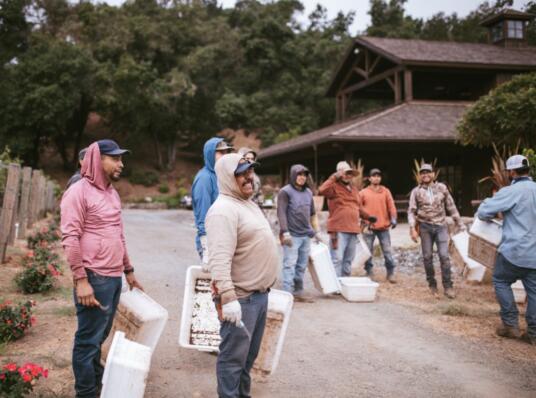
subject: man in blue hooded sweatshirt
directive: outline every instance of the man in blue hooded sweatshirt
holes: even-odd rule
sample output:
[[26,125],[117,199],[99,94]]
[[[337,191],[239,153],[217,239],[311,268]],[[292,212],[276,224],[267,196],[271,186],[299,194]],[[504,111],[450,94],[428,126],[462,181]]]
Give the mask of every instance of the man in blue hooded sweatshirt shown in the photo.
[[233,151],[233,147],[219,137],[215,137],[208,140],[204,145],[204,162],[205,166],[197,173],[192,186],[192,203],[197,230],[196,241],[196,247],[204,266],[208,261],[206,237],[205,224],[205,219],[207,212],[218,196],[218,192],[217,179],[214,167],[217,160],[222,156]]

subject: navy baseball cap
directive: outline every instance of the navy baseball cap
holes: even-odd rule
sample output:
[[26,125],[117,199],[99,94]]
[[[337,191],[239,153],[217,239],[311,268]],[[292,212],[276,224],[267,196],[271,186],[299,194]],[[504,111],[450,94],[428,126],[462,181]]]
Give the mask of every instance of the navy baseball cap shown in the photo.
[[244,173],[251,168],[255,168],[261,165],[257,162],[251,162],[244,159],[241,159],[237,167],[234,172],[235,176],[237,176]]
[[131,153],[130,152],[130,151],[125,149],[121,149],[118,144],[114,141],[109,139],[105,139],[103,140],[99,140],[98,143],[99,148],[101,155],[118,156]]

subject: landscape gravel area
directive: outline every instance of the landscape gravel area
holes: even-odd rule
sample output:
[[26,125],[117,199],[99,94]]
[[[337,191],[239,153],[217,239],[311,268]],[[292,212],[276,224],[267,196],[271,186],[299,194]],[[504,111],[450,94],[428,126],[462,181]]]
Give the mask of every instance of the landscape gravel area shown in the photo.
[[[498,319],[498,307],[494,302],[491,286],[469,286],[456,279],[459,298],[453,301],[432,299],[428,293],[421,265],[406,266],[415,272],[400,272],[400,284],[388,286],[380,277],[379,299],[373,303],[348,303],[339,295],[323,296],[313,288],[309,273],[306,278],[306,288],[315,298],[315,303],[295,303],[278,370],[264,382],[254,382],[253,397],[487,397],[535,397],[536,386],[536,348],[521,342],[494,337],[493,327]],[[170,318],[154,356],[146,393],[147,398],[212,397],[216,396],[215,355],[181,348],[178,344],[179,327],[186,268],[199,262],[194,246],[195,231],[192,212],[186,211],[125,210],[124,217],[128,246],[137,274],[147,293],[169,310]],[[382,266],[379,259],[378,276]]]

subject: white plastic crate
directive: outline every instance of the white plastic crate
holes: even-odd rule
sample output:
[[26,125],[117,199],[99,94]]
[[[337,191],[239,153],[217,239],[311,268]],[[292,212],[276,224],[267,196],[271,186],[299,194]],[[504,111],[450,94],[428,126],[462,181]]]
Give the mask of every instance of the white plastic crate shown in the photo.
[[101,362],[105,362],[111,345],[113,336],[116,331],[124,332],[126,337],[130,340],[147,346],[154,351],[164,329],[168,319],[168,311],[162,306],[148,295],[135,287],[134,289],[122,292],[110,334],[102,346]]
[[341,292],[344,298],[349,301],[354,302],[372,302],[375,300],[377,291],[379,284],[373,281],[367,277],[343,277],[339,278],[341,286]]
[[118,331],[114,335],[107,359],[103,377],[103,386],[100,398],[116,398],[120,397],[137,398],[143,398],[149,372],[152,352],[150,347],[126,339],[124,332]]
[[473,223],[470,229],[470,234],[474,235],[482,239],[495,246],[499,246],[502,238],[502,222],[498,220],[484,221],[481,220],[475,215]]
[[[265,335],[261,344],[259,355],[253,367],[255,371],[265,376],[272,374],[275,370],[278,364],[282,351],[284,341],[290,318],[293,304],[293,297],[290,293],[279,290],[273,289],[269,292],[268,301],[268,314]],[[179,339],[179,345],[185,348],[211,352],[218,352],[218,346],[193,344],[191,338],[192,319],[196,280],[199,279],[210,279],[210,275],[202,272],[201,266],[190,266],[187,270]],[[215,308],[212,304],[212,310],[205,312],[210,319],[209,323],[216,322],[219,324]]]
[[357,235],[358,240],[356,246],[356,253],[354,259],[352,263],[352,271],[362,271],[365,263],[372,257],[371,253],[362,233]]
[[340,291],[340,284],[333,264],[328,246],[326,244],[322,243],[311,242],[310,256],[309,259],[310,260],[308,268],[314,284],[316,288],[324,294],[328,294],[335,293]]
[[486,271],[486,267],[476,261],[468,257],[469,238],[469,234],[465,231],[463,231],[451,237],[451,238],[456,250],[461,257],[464,263],[464,267],[463,274],[467,281],[481,282],[483,279]]
[[519,280],[517,281],[511,286],[514,294],[515,302],[521,304],[525,303],[527,295],[526,294],[523,283]]

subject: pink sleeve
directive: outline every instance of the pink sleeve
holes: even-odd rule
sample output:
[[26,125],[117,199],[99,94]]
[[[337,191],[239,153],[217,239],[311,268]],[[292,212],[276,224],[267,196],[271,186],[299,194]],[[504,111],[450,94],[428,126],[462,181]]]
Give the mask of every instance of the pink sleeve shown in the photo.
[[68,263],[72,271],[73,277],[76,280],[88,277],[83,265],[80,244],[80,239],[82,235],[85,221],[86,212],[82,190],[82,185],[78,183],[65,193],[62,199],[60,207],[61,211],[61,224],[62,242]]

